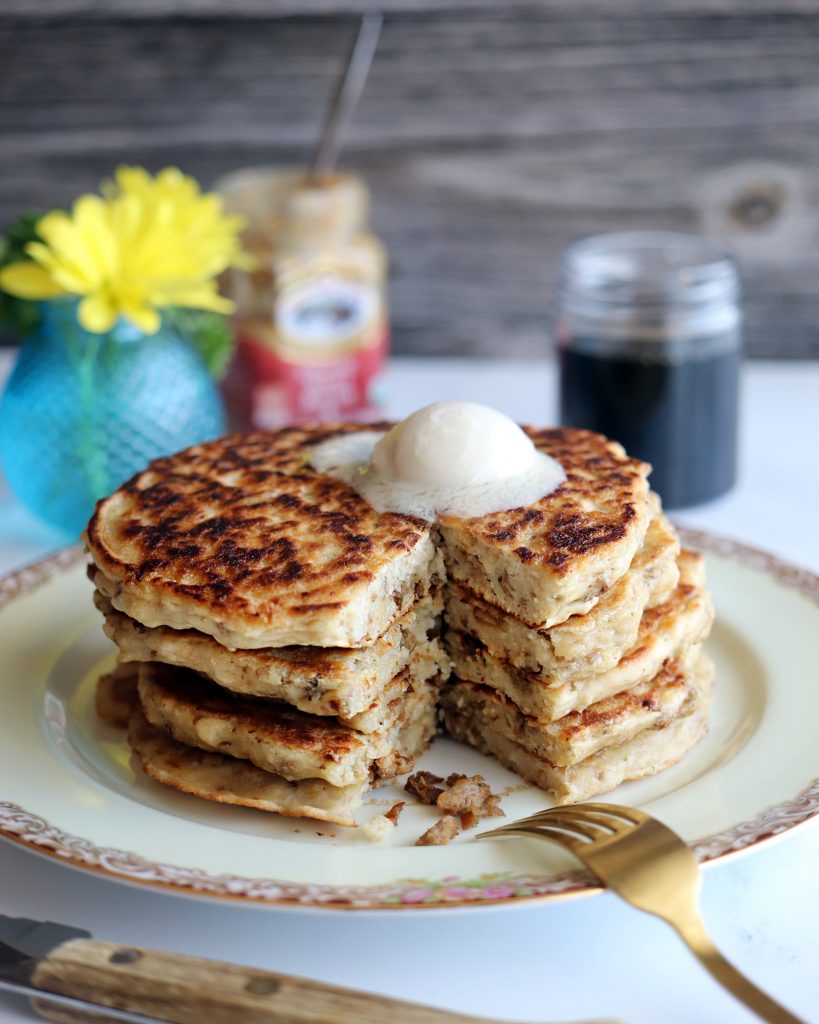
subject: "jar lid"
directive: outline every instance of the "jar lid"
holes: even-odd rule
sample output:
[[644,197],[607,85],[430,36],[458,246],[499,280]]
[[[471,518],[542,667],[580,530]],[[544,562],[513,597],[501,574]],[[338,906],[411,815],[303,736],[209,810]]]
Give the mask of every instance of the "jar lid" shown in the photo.
[[609,335],[630,335],[635,339],[662,341],[695,333],[714,332],[735,328],[739,321],[738,302],[741,284],[732,258],[711,242],[698,236],[673,232],[643,231],[615,233],[590,237],[572,245],[564,255],[559,289],[561,312],[583,329]]
[[605,295],[610,301],[621,302],[656,300],[695,303],[738,297],[739,281],[734,262],[723,250],[705,239],[692,235],[673,232],[644,231],[606,234],[590,237],[571,246],[564,256],[564,281],[567,285]]
[[318,182],[309,181],[304,170],[296,168],[261,168],[242,169],[225,176],[216,183],[216,188],[223,196],[227,212],[244,215],[248,222],[243,238],[246,247],[264,263],[264,254],[321,251],[345,244],[365,230],[369,215],[369,191],[363,181],[355,175],[336,173]]

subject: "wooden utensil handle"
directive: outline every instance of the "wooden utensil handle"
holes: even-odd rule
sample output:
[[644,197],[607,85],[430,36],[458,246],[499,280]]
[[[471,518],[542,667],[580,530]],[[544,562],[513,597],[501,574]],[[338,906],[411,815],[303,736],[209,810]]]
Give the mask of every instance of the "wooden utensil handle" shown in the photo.
[[[471,1017],[312,981],[224,963],[78,938],[60,946],[39,963],[31,982],[39,989],[155,1017],[176,1024],[276,1024],[418,1024],[485,1024],[486,1018]],[[41,1003],[38,1012],[51,1015]]]

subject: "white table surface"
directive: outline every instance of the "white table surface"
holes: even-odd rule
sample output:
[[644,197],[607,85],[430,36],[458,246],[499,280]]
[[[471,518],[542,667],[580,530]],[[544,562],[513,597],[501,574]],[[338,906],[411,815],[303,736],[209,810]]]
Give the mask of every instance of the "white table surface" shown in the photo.
[[[633,910],[608,893],[566,902],[480,910],[383,914],[293,911],[226,906],[138,889],[83,874],[0,841],[0,912],[68,922],[91,930],[96,937],[222,959],[312,977],[486,1017],[522,1021],[553,1021],[606,1015],[636,1024],[740,1024],[754,1019],[711,981],[665,925]],[[819,572],[819,455],[819,364],[761,363],[745,368],[740,484],[731,495],[677,518],[682,522],[738,538]],[[819,1022],[819,820],[759,850],[712,868],[704,875],[703,913],[720,947],[745,972],[807,1020]],[[521,420],[548,424],[555,420],[555,372],[552,364],[413,360],[395,360],[386,382],[387,412],[398,417],[425,403],[446,397],[488,402]],[[0,571],[8,571],[47,552],[60,542],[0,489]],[[25,1003],[0,995],[0,1023],[31,1020]],[[805,685],[819,684],[817,665],[806,665]]]

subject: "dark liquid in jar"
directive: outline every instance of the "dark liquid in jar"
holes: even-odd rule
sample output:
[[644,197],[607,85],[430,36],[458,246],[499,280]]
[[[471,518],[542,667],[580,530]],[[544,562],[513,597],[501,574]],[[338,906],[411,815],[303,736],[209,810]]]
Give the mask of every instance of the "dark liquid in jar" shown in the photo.
[[[628,356],[597,355],[561,346],[560,353],[560,411],[562,425],[592,429],[620,442],[630,456],[650,462],[654,468],[650,479],[653,489],[660,494],[665,508],[680,508],[704,502],[728,491],[735,481],[736,467],[739,351],[729,351],[679,362],[652,361]],[[580,349],[591,347],[578,340]]]

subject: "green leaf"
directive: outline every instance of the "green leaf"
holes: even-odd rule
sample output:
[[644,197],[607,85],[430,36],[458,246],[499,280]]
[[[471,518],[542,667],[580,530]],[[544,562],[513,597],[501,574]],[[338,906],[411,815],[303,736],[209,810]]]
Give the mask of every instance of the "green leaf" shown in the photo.
[[[36,331],[40,321],[39,313],[36,302],[15,297],[0,291],[0,332],[9,334],[21,341]],[[0,267],[26,259],[25,247],[28,242],[40,239],[35,229],[41,214],[29,213],[21,216],[11,224],[0,238]]]
[[235,347],[235,340],[228,320],[220,314],[211,311],[186,308],[176,308],[166,311],[166,320],[197,349],[211,375],[217,380],[223,377]]

